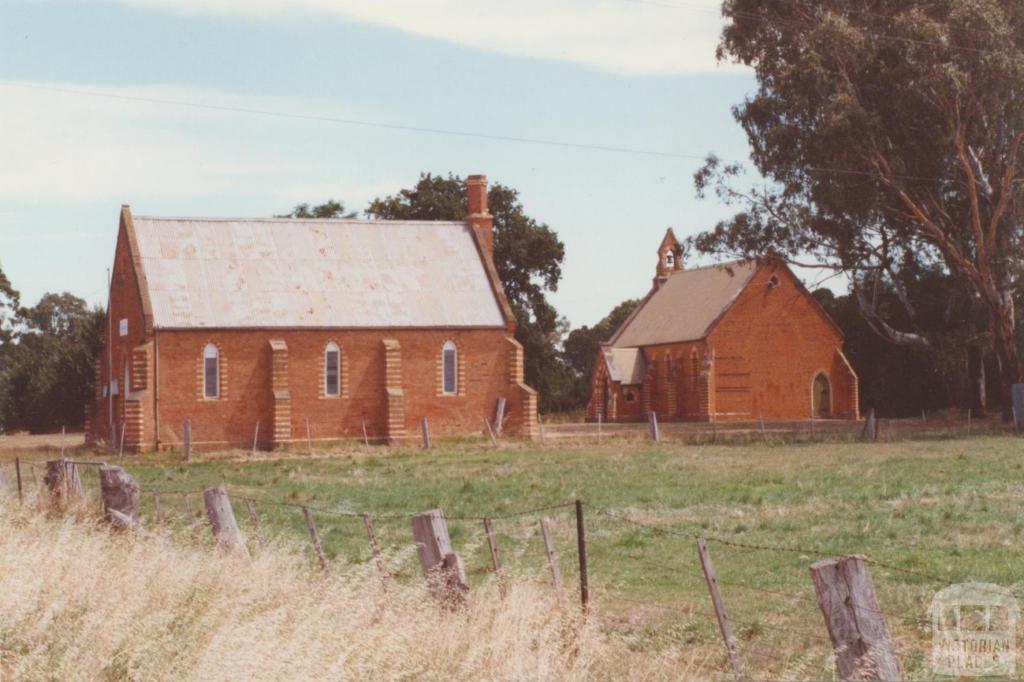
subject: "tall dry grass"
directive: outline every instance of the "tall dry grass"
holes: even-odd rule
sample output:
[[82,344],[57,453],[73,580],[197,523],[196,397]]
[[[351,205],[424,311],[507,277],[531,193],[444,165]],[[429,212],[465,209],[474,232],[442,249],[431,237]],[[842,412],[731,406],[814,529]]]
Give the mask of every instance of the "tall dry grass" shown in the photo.
[[279,546],[256,552],[252,560],[219,555],[201,533],[168,535],[148,532],[116,533],[92,517],[58,518],[0,501],[0,679],[221,680],[251,679],[528,680],[676,679],[709,675],[695,655],[674,648],[656,653],[637,649],[636,643],[604,627],[597,612],[584,621],[570,603],[560,607],[548,588],[514,580],[503,600],[494,581],[475,586],[467,606],[459,611],[441,608],[429,595],[422,579],[393,582],[386,594],[371,566],[338,566],[326,577],[293,548]]

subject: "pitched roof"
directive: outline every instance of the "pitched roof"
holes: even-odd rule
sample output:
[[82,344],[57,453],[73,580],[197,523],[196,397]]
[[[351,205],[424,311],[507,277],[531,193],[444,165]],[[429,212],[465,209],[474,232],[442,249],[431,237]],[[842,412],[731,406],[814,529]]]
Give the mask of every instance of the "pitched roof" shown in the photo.
[[501,305],[469,226],[462,222],[369,221],[361,220],[159,218],[135,216],[130,222],[142,270],[140,280],[148,292],[155,328],[316,327],[377,328],[398,327],[505,327]]
[[639,385],[643,383],[646,371],[646,362],[639,348],[616,348],[606,347],[602,349],[611,380],[620,382],[624,385]]
[[712,326],[730,306],[758,269],[758,263],[750,261],[739,261],[673,272],[659,288],[651,292],[615,334],[609,343],[617,348],[635,347],[695,340],[705,337]]

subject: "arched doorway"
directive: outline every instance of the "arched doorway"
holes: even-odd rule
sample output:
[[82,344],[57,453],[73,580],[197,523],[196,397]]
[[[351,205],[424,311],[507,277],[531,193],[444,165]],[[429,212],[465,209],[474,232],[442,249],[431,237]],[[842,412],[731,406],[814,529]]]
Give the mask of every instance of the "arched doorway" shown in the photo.
[[831,388],[829,380],[827,376],[824,372],[819,372],[814,378],[812,386],[812,406],[814,418],[827,418],[831,417]]

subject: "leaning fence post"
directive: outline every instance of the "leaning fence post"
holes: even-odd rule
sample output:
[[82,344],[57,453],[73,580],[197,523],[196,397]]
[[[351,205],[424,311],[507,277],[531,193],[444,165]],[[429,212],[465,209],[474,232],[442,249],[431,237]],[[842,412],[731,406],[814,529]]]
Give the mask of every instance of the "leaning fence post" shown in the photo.
[[578,553],[580,577],[580,594],[582,611],[586,614],[589,607],[589,583],[586,544],[585,530],[583,508],[583,504],[581,500],[576,500],[575,505],[576,510]]
[[411,520],[413,534],[422,569],[432,585],[437,596],[446,600],[461,603],[469,589],[462,563],[457,554],[453,551],[445,518],[441,510],[436,509],[414,515]]
[[506,397],[499,397],[497,403],[495,421],[495,429],[496,435],[500,436],[502,432],[506,405]]
[[374,526],[369,514],[364,512],[362,518],[366,529],[372,552],[374,558],[381,578],[383,589],[387,591],[387,584],[388,574],[380,553]]
[[424,449],[431,449],[431,442],[430,438],[428,418],[424,416],[421,421],[422,439]]
[[546,554],[552,576],[553,585],[557,594],[561,597],[562,593],[562,580],[557,561],[557,557],[550,529],[550,522],[548,517],[542,517],[539,522],[545,547]]
[[244,537],[239,528],[225,487],[222,485],[208,489],[203,492],[204,500],[213,534],[222,550],[227,553],[237,553],[248,557],[249,553],[245,545]]
[[484,419],[486,431],[489,437],[492,446],[497,448],[497,443],[495,435],[493,431],[489,420],[485,417]]
[[127,425],[123,424],[121,429],[119,441],[119,451],[118,449],[119,458],[123,459],[124,451],[124,446],[126,430],[126,426]]
[[362,432],[363,436],[364,446],[369,447],[368,437],[365,418],[362,422]]
[[104,511],[116,528],[129,528],[138,524],[139,520],[140,489],[138,483],[121,466],[104,466],[99,467],[100,487]]
[[490,555],[493,571],[497,574],[501,572],[501,567],[495,535],[493,528],[492,521],[489,517],[484,517],[483,524],[487,538]]
[[875,595],[870,575],[864,557],[856,556],[843,556],[826,559],[811,565],[810,570],[819,603],[833,645],[838,676],[844,680],[903,680],[903,671],[896,655]]
[[302,510],[311,539],[322,569],[327,572],[328,566],[326,557],[324,553],[319,535],[315,526],[312,514],[308,507],[303,506]]
[[731,626],[725,611],[724,603],[719,589],[715,572],[704,538],[697,538],[698,553],[709,590],[718,623],[735,679],[740,682],[744,679],[741,665],[739,660],[736,643]]
[[252,455],[256,455],[258,440],[260,424],[258,420],[255,425],[252,447]]
[[186,463],[190,460],[191,444],[191,419],[185,418],[183,425],[183,459]]
[[19,504],[23,503],[23,485],[21,471],[20,461],[20,457],[15,457],[15,467],[17,482]]
[[653,411],[649,411],[649,427],[651,439],[656,442],[660,441],[660,434],[658,425],[657,414]]
[[312,455],[312,443],[311,424],[308,415],[305,419],[307,446],[308,455]]

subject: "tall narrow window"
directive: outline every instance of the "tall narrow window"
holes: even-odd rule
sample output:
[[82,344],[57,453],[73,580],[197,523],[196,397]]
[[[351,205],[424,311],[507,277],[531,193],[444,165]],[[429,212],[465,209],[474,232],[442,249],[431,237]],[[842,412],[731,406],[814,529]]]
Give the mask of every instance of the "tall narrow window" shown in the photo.
[[204,398],[211,399],[215,399],[219,398],[219,351],[216,345],[211,343],[206,345],[203,355],[204,379]]
[[674,358],[670,355],[666,354],[665,359],[666,379],[666,383],[674,383],[675,375],[675,371]]
[[324,391],[326,396],[333,397],[340,397],[340,348],[335,342],[329,342],[325,348],[325,362]]
[[442,358],[443,363],[442,374],[443,385],[442,388],[444,394],[457,394],[457,348],[453,341],[448,341],[443,345]]

